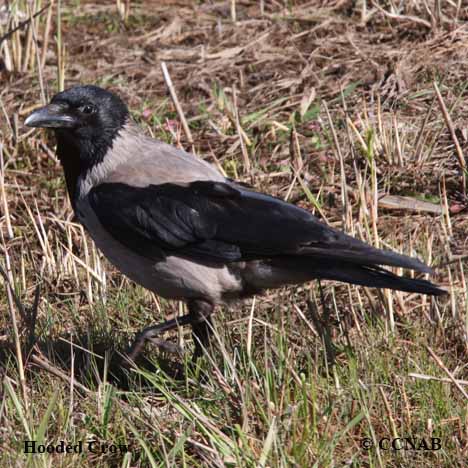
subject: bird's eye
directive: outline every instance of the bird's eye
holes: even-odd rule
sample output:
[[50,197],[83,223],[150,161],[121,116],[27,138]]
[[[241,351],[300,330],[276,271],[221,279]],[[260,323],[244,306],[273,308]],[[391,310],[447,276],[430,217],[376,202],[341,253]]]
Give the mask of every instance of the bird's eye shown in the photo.
[[95,110],[94,106],[87,104],[86,104],[82,106],[78,109],[84,114],[91,114],[95,112]]

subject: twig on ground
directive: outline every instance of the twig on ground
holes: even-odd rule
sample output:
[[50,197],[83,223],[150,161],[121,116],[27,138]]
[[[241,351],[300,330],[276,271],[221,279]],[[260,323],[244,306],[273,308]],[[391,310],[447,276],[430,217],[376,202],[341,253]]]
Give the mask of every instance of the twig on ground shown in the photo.
[[[447,378],[437,377],[429,375],[416,373],[409,373],[408,376],[414,378],[424,380],[433,381],[437,381],[447,383],[453,383],[453,379]],[[468,381],[464,380],[456,379],[459,385],[468,386]]]
[[447,374],[451,382],[455,383],[454,384],[460,391],[467,400],[468,400],[468,394],[465,390],[460,384],[450,371],[445,365],[442,361],[429,346],[426,345],[426,348],[431,356],[439,367]]
[[1,46],[2,42],[8,39],[17,31],[23,28],[28,25],[34,19],[38,16],[40,15],[47,9],[51,6],[52,2],[49,2],[41,9],[26,20],[20,23],[15,27],[0,37],[0,44]]
[[191,145],[193,144],[193,138],[189,127],[182,108],[179,101],[171,78],[165,62],[161,62],[161,67],[163,74],[164,79],[166,84],[168,88],[173,102],[182,124],[183,129],[186,136],[188,140]]
[[75,380],[72,382],[70,377],[66,374],[54,366],[44,357],[37,354],[33,354],[30,358],[31,362],[65,381],[71,386],[73,386],[78,389],[86,393],[91,393],[91,390]]

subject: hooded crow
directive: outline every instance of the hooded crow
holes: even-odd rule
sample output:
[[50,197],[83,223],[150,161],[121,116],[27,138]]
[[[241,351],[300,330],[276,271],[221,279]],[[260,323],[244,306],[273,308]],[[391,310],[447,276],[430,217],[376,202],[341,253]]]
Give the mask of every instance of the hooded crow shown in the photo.
[[127,107],[117,95],[95,86],[75,86],[56,95],[49,104],[33,112],[25,121],[26,126],[54,129],[57,141],[57,155],[63,167],[69,196],[77,218],[83,224],[98,247],[113,265],[132,280],[162,297],[186,301],[189,314],[145,329],[136,338],[128,354],[132,360],[139,354],[146,340],[160,343],[159,334],[181,325],[191,324],[195,343],[195,357],[199,356],[209,340],[211,315],[216,304],[247,297],[268,289],[320,279],[336,280],[358,285],[420,293],[437,296],[446,293],[428,281],[397,276],[380,266],[400,267],[424,273],[431,273],[431,269],[419,260],[387,250],[380,250],[328,226],[303,209],[268,195],[256,192],[225,178],[214,167],[191,154],[143,134],[131,120]]

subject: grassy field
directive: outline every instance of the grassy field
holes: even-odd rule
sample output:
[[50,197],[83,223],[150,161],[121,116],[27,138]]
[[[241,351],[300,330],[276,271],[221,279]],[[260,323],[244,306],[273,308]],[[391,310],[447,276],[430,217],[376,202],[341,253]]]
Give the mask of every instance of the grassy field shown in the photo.
[[[467,156],[468,152],[468,9],[464,0],[352,1],[261,1],[72,1],[18,0],[0,8],[0,377],[0,466],[245,467],[466,467],[468,462],[468,301],[466,285],[468,246]],[[436,269],[431,279],[450,293],[439,299],[324,282],[279,290],[216,311],[216,333],[210,354],[194,369],[189,358],[168,357],[149,345],[138,368],[123,371],[119,358],[139,329],[184,311],[184,304],[164,301],[123,278],[102,257],[73,217],[51,134],[23,127],[24,117],[60,89],[79,83],[90,83],[113,89],[127,101],[134,117],[149,134],[189,150],[211,162],[230,177],[307,208],[323,220],[370,243],[421,258]],[[71,453],[25,454],[25,440],[43,444],[71,444]],[[183,112],[176,112],[160,63],[165,62]],[[188,329],[171,337],[191,353],[192,343]],[[391,446],[396,438],[411,438],[415,448],[400,441]]]

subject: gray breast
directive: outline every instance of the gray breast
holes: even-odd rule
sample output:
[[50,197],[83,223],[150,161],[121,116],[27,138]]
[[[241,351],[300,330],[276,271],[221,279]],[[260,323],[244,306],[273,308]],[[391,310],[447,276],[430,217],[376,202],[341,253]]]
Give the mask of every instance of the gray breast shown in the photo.
[[143,136],[134,125],[129,124],[122,129],[102,162],[91,169],[78,183],[79,196],[76,206],[78,216],[97,246],[108,260],[124,274],[136,282],[160,296],[171,299],[206,298],[219,303],[224,295],[235,296],[241,289],[241,282],[238,276],[225,266],[218,268],[198,264],[186,259],[171,255],[161,261],[155,262],[131,251],[106,232],[93,210],[87,196],[91,188],[101,183],[126,183],[138,187],[168,183],[188,183],[198,180],[226,181],[224,177],[212,166],[193,155],[157,140]]

